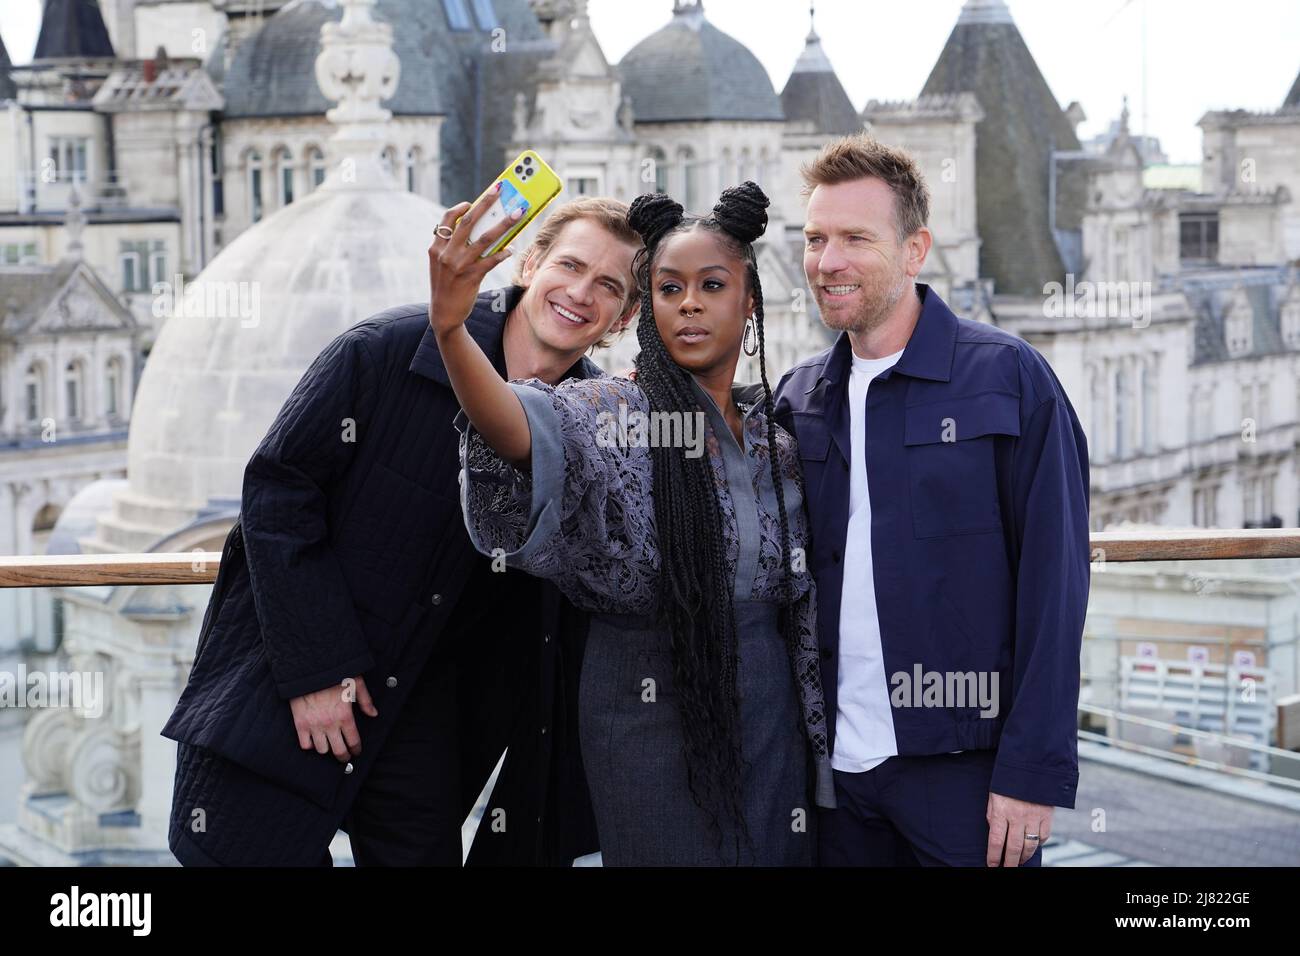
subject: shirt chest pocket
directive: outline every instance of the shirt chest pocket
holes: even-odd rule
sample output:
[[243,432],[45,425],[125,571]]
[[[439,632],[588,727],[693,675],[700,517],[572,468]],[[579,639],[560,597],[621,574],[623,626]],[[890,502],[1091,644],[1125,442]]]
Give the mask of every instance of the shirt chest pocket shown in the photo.
[[906,407],[904,440],[914,535],[919,538],[1001,531],[1002,524],[997,491],[995,444],[998,437],[1019,437],[1019,402],[1016,396],[1000,392],[989,392]]

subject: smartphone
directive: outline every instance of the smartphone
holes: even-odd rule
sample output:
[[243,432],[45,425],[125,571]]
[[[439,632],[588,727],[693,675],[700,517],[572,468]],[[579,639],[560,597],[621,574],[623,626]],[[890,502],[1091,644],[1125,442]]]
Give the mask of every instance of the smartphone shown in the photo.
[[478,238],[513,213],[515,209],[522,208],[524,212],[519,221],[482,255],[489,256],[501,251],[558,195],[562,187],[561,180],[534,150],[525,150],[498,176],[479,198],[493,191],[499,181],[501,186],[498,198],[476,223],[470,235],[471,241]]

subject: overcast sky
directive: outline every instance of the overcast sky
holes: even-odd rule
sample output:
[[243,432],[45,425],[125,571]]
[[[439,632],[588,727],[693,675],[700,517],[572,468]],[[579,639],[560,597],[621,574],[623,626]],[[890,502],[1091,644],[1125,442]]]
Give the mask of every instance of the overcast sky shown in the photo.
[[[1129,94],[1135,132],[1142,128],[1142,20],[1146,6],[1146,126],[1175,161],[1198,162],[1201,137],[1195,123],[1206,110],[1218,108],[1277,109],[1300,71],[1300,0],[1008,0],[1017,25],[1061,106],[1078,99],[1089,117],[1081,129],[1085,138],[1103,129],[1119,113],[1123,95]],[[855,106],[861,108],[870,99],[910,99],[918,95],[959,13],[964,0],[818,0],[816,18],[823,45]],[[740,40],[761,60],[779,93],[802,47],[808,24],[807,0],[705,0],[706,14],[716,26]],[[617,61],[637,42],[670,20],[673,0],[590,0],[591,22],[609,60]],[[39,27],[40,0],[0,0],[0,32],[15,63],[29,61]]]

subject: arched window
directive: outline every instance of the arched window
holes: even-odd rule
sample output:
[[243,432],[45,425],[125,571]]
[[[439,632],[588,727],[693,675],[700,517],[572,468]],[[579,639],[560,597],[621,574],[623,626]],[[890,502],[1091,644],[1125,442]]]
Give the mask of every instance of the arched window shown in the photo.
[[664,151],[658,147],[652,147],[647,151],[646,162],[653,179],[643,174],[643,180],[648,186],[652,181],[655,192],[668,193],[668,176],[669,172],[667,157]]
[[678,160],[681,171],[682,193],[682,204],[688,213],[695,211],[700,193],[699,184],[699,167],[694,150],[689,147],[680,147],[678,154]]
[[732,152],[730,148],[723,148],[721,152],[720,166],[719,169],[720,186],[719,193],[723,190],[735,184],[734,178],[734,162]]
[[405,165],[407,190],[412,193],[417,193],[419,184],[419,168],[421,153],[419,147],[413,146],[407,150]]
[[308,152],[308,160],[311,184],[313,189],[321,185],[325,179],[326,171],[326,166],[324,154],[318,147],[312,146]]
[[85,392],[84,385],[84,365],[79,359],[68,363],[65,372],[66,410],[67,418],[72,421],[79,421],[85,416],[84,399]]
[[263,206],[262,187],[263,173],[262,158],[258,150],[251,150],[247,156],[247,181],[249,196],[249,208],[251,221],[255,223],[260,221],[263,215]]
[[120,356],[114,356],[108,360],[105,370],[105,412],[110,417],[117,417],[120,409],[124,366]]
[[25,420],[30,424],[37,424],[42,417],[45,404],[45,368],[40,362],[34,362],[28,368],[25,376],[24,395]]
[[292,156],[287,148],[279,148],[274,155],[274,161],[276,172],[278,205],[282,208],[291,204],[294,200],[294,172]]
[[737,174],[737,182],[742,182],[754,178],[752,171],[752,153],[748,146],[741,150]]
[[395,147],[390,146],[385,148],[381,154],[381,164],[386,172],[391,176],[396,176],[397,164],[397,152]]
[[758,169],[755,181],[761,184],[769,181],[769,167],[770,161],[769,152],[766,146],[761,149]]

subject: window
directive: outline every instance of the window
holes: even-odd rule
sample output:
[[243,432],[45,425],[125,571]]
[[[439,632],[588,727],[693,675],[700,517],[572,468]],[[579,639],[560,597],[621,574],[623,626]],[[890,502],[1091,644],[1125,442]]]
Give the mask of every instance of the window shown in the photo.
[[443,5],[450,28],[457,31],[468,31],[471,27],[468,11],[464,0],[443,0]]
[[648,152],[646,157],[650,164],[653,174],[654,192],[668,193],[668,168],[667,157],[663,150],[657,147],[652,147]]
[[1239,294],[1229,307],[1224,319],[1224,329],[1225,345],[1230,356],[1238,356],[1250,352],[1253,347],[1253,309],[1244,294]]
[[381,164],[384,170],[391,176],[396,176],[397,160],[397,153],[394,147],[390,146],[385,148],[381,154]]
[[583,196],[596,195],[598,192],[598,180],[593,177],[576,177],[567,179],[567,188],[571,196]]
[[0,265],[22,265],[37,264],[38,260],[35,243],[11,243],[0,246]]
[[43,367],[38,363],[33,363],[27,370],[25,378],[25,403],[26,421],[31,424],[37,423],[41,419],[43,404]]
[[1300,348],[1300,294],[1293,290],[1281,309],[1281,327],[1283,339],[1287,347],[1294,348]]
[[167,268],[164,242],[160,240],[124,241],[119,243],[119,260],[122,271],[122,291],[129,292],[151,291],[153,282],[167,281]]
[[473,0],[473,6],[475,17],[480,28],[484,30],[490,30],[499,25],[492,5],[491,0]]
[[260,222],[263,215],[262,184],[262,159],[259,152],[253,150],[248,154],[247,163],[248,176],[249,206],[250,217],[252,222]]
[[1196,488],[1193,493],[1193,524],[1198,527],[1207,528],[1216,527],[1218,523],[1217,512],[1217,501],[1218,485],[1206,484]]
[[420,151],[418,147],[411,147],[406,154],[406,187],[409,193],[417,193],[419,180],[418,172],[420,161]]
[[1127,433],[1129,416],[1128,409],[1127,379],[1123,369],[1116,371],[1114,381],[1114,391],[1116,400],[1115,413],[1116,428],[1114,436],[1114,456],[1118,459],[1123,459],[1127,453]]
[[324,182],[326,171],[326,167],[324,155],[318,147],[311,147],[309,151],[309,164],[313,189],[319,186]]
[[284,207],[290,205],[294,200],[294,173],[292,156],[287,149],[279,149],[275,155],[275,164],[278,172],[277,181],[278,194],[277,198],[280,206]]
[[682,170],[683,196],[682,204],[687,212],[693,212],[696,208],[700,191],[699,186],[699,168],[694,150],[689,147],[682,147],[678,154],[679,164]]
[[105,404],[106,414],[111,417],[118,416],[119,399],[122,377],[122,360],[118,357],[113,357],[107,362],[105,378],[106,387]]
[[66,403],[66,413],[69,420],[76,421],[82,418],[84,411],[82,406],[83,384],[82,366],[80,362],[76,361],[69,363],[65,371]]
[[1180,235],[1180,260],[1187,261],[1211,263],[1217,262],[1219,235],[1218,237],[1219,219],[1217,211],[1204,213],[1183,213],[1179,215]]
[[87,178],[88,139],[83,137],[51,137],[49,154],[59,181],[84,183]]

